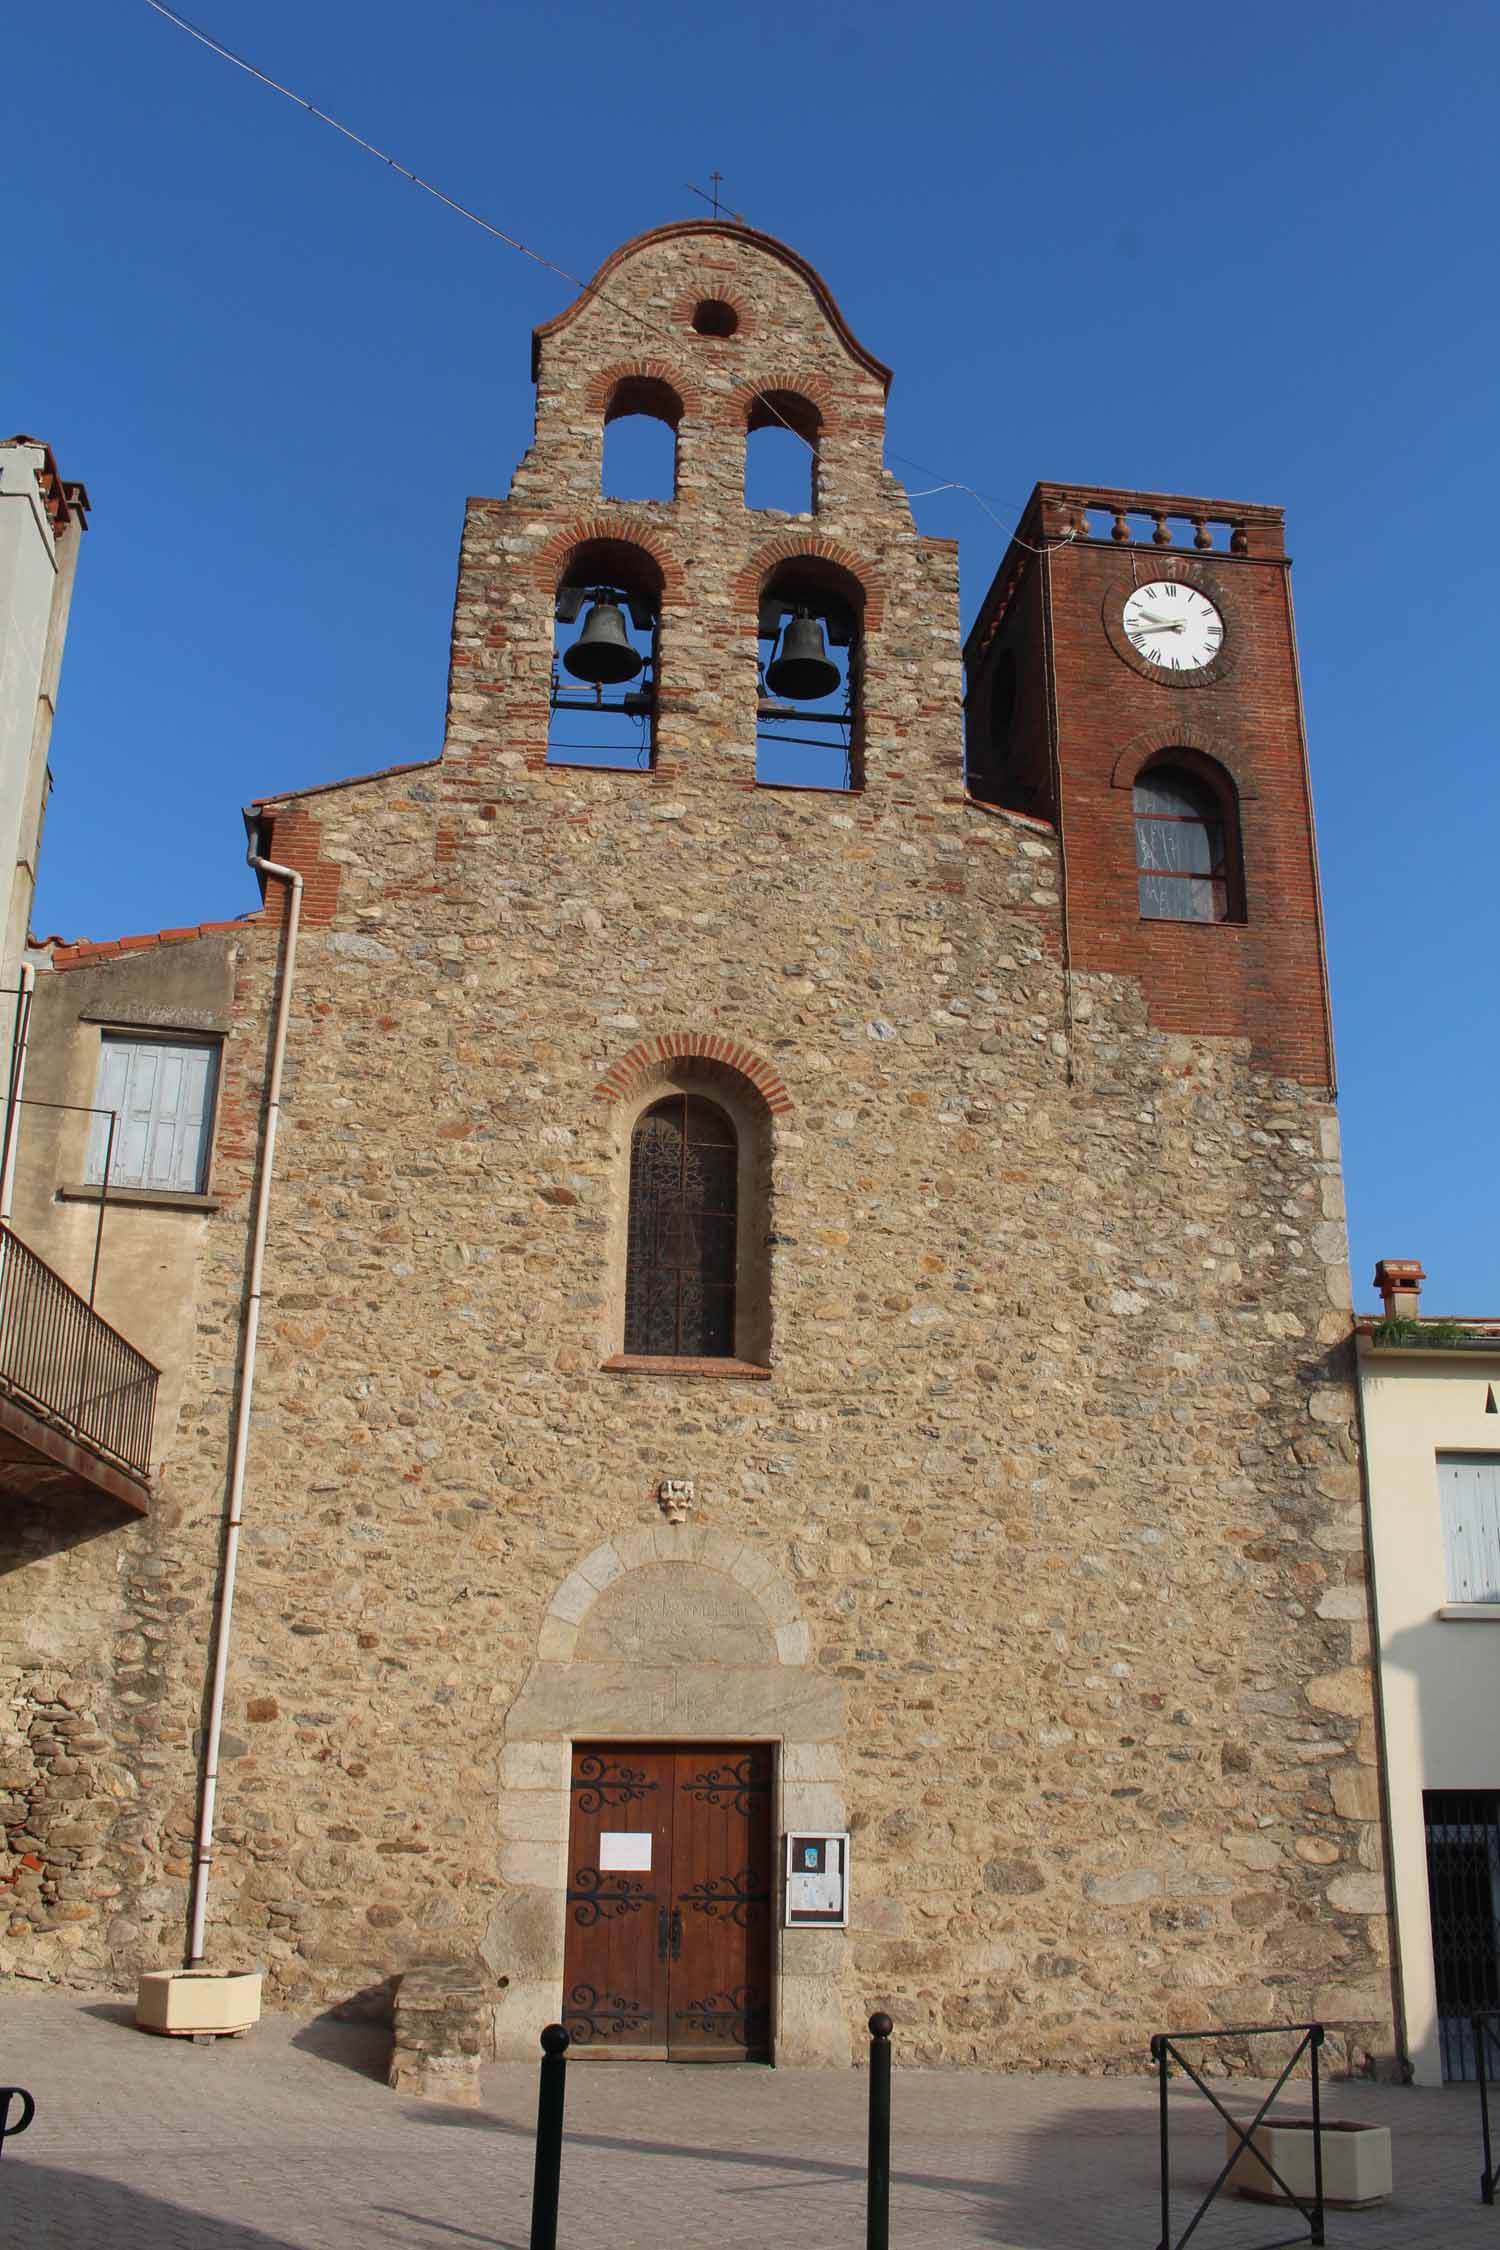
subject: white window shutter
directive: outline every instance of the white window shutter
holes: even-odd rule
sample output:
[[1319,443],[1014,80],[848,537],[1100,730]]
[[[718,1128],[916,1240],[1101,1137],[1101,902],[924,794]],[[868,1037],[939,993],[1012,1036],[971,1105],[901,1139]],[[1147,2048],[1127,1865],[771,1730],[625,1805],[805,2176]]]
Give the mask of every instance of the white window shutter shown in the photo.
[[1500,1456],[1439,1455],[1438,1465],[1448,1596],[1454,1602],[1500,1602]]
[[[192,1193],[201,1188],[211,1115],[216,1050],[205,1044],[105,1039],[101,1056],[98,1105],[118,1112],[109,1185]],[[93,1185],[103,1181],[109,1119],[96,1117],[90,1141],[88,1178]]]
[[153,1117],[161,1073],[163,1050],[154,1045],[135,1045],[130,1056],[123,1113],[117,1128],[115,1170],[112,1184],[142,1187],[151,1184],[148,1170],[152,1137]]
[[176,1048],[180,1072],[177,1100],[177,1115],[171,1150],[169,1186],[190,1193],[202,1187],[210,1106],[209,1095],[214,1054],[206,1045]]
[[105,1041],[102,1048],[98,1086],[95,1099],[97,1109],[116,1111],[114,1147],[110,1152],[110,1118],[98,1114],[92,1120],[86,1178],[90,1184],[103,1184],[106,1162],[110,1157],[110,1184],[120,1183],[120,1140],[126,1104],[126,1089],[132,1050],[127,1042]]

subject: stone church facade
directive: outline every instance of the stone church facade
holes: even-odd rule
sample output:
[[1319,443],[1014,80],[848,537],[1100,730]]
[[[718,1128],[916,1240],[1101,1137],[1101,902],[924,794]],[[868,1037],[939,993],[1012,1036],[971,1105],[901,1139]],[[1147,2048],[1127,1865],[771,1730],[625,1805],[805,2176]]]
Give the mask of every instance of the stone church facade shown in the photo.
[[[964,651],[953,543],[921,536],[882,457],[886,370],[854,339],[821,279],[784,245],[717,220],[668,226],[628,244],[536,339],[537,433],[506,498],[467,504],[442,757],[252,806],[251,849],[301,878],[207,1897],[210,1961],[263,1961],[280,2005],[355,2003],[414,1960],[478,1951],[494,1977],[501,2052],[533,2055],[538,2028],[563,2013],[581,2044],[676,2052],[674,2022],[780,2061],[847,2063],[868,2010],[888,2007],[911,2059],[1131,2069],[1156,2028],[1326,2018],[1356,2068],[1394,2050],[1339,1161],[1309,799],[1278,511],[1040,485]],[[245,1363],[247,1269],[291,886],[270,873],[258,917],[41,957],[27,1092],[96,1104],[102,1041],[210,1045],[213,1083],[200,1175],[110,1198],[98,1304],[162,1370],[150,1495],[5,1503],[0,1601],[6,1970],[116,1980],[181,1958],[199,1815],[231,1445]],[[645,756],[633,770],[549,760],[550,686],[567,590],[646,621]],[[762,658],[803,608],[843,637],[848,787],[793,788],[756,780]],[[651,1132],[718,1151],[720,1264],[646,1306],[637,1226]],[[80,1288],[99,1216],[82,1118],[21,1129],[16,1228]],[[1142,916],[1141,781],[1167,761],[1219,843],[1209,912]],[[1205,595],[1224,638],[1191,677],[1143,655],[1119,622],[1132,593],[1162,583]],[[615,413],[656,414],[676,430],[675,498],[629,504],[600,498],[602,433]],[[782,1927],[782,1836],[848,1834],[849,1923]],[[745,506],[746,426],[785,420],[815,452],[815,508],[798,517]],[[669,1896],[649,1792],[674,1791],[694,1877]],[[755,1796],[754,1884],[715,1829]]]

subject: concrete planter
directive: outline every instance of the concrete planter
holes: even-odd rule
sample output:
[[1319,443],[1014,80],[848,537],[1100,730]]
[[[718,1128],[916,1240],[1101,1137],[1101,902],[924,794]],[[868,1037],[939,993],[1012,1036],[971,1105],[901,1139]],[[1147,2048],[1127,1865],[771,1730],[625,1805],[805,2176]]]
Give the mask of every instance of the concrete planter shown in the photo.
[[[1341,2122],[1324,2122],[1321,2129],[1325,2203],[1355,2208],[1385,2199],[1392,2191],[1391,2136],[1387,2127]],[[1314,2192],[1314,2146],[1310,2120],[1262,2124],[1251,2136],[1251,2148],[1264,2154],[1294,2194],[1310,2202]],[[1268,2201],[1287,2202],[1273,2176],[1250,2150],[1242,2147],[1226,2183],[1241,2193]],[[1238,2145],[1235,2134],[1226,2126],[1226,2156]]]
[[139,1978],[135,2018],[139,2027],[166,2035],[185,2036],[227,2035],[243,2032],[258,2022],[261,2006],[261,1971],[223,1972],[197,1969],[143,1973]]

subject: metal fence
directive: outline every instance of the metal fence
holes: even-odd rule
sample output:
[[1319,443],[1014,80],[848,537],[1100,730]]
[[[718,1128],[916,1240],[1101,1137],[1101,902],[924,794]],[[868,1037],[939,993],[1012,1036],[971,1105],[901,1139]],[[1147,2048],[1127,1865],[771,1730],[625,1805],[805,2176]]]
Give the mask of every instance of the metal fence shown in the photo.
[[1470,2020],[1480,2101],[1483,2164],[1480,2184],[1481,2200],[1490,2207],[1495,2204],[1497,2187],[1500,2183],[1500,2165],[1495,2159],[1492,2138],[1489,2093],[1492,2073],[1500,2062],[1500,2011],[1476,2013]]
[[[1243,2152],[1252,2152],[1282,2200],[1294,2206],[1309,2225],[1307,2235],[1281,2236],[1264,2250],[1288,2250],[1295,2244],[1323,2245],[1326,2240],[1319,2060],[1326,2033],[1322,2023],[1313,2024],[1228,2026],[1219,2029],[1153,2035],[1149,2049],[1158,2071],[1159,2122],[1160,2235],[1157,2250],[1182,2250],[1223,2188]],[[1172,2219],[1169,2078],[1175,2064],[1235,2135],[1234,2146],[1182,2232],[1174,2236]],[[1248,2124],[1233,2117],[1208,2084],[1198,2066],[1182,2050],[1188,2044],[1262,2037],[1296,2037],[1296,2046]],[[1310,2201],[1292,2190],[1262,2149],[1253,2148],[1252,2140],[1305,2053],[1309,2066],[1314,2187]]]
[[1446,2081],[1474,2081],[1479,2070],[1472,2023],[1476,2015],[1500,2010],[1500,1791],[1424,1791],[1428,1886],[1443,2076]]
[[12,1392],[45,1419],[118,1461],[142,1479],[148,1474],[158,1371],[7,1226],[0,1225],[0,1388]]

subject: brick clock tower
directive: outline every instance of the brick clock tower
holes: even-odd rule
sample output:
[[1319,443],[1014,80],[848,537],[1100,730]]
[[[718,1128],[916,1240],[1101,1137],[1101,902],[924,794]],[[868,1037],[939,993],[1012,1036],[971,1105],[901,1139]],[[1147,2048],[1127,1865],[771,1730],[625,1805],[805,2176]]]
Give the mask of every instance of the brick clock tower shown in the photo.
[[1070,968],[1138,979],[1154,1029],[1247,1039],[1252,1065],[1310,1087],[1330,1087],[1334,1078],[1317,869],[1287,558],[1280,509],[1173,495],[1039,483],[967,643],[967,782],[972,797],[1057,825],[1065,853],[1062,944]]

